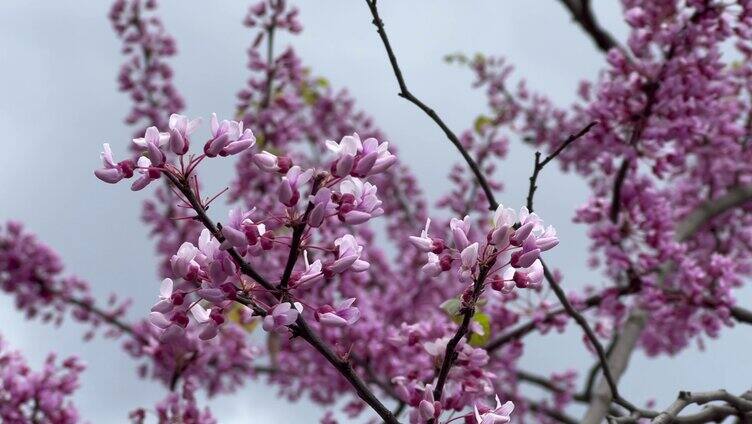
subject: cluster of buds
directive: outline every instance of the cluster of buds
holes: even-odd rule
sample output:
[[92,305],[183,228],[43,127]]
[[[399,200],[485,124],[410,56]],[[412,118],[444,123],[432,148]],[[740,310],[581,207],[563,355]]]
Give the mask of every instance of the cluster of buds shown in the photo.
[[133,177],[137,171],[140,177],[132,183],[131,189],[135,191],[143,189],[152,181],[160,178],[162,172],[176,172],[177,168],[167,162],[171,153],[180,157],[181,171],[191,170],[205,157],[228,156],[240,153],[253,146],[256,140],[250,129],[243,129],[243,122],[227,120],[219,121],[216,114],[212,114],[211,125],[211,138],[204,144],[204,155],[191,159],[187,167],[181,158],[188,153],[190,146],[190,136],[201,123],[200,119],[191,120],[185,116],[173,113],[169,119],[168,132],[161,132],[155,125],[147,128],[143,137],[133,139],[133,144],[143,153],[136,159],[127,159],[119,162],[115,161],[109,144],[105,143],[101,158],[104,166],[93,173],[101,180],[112,184]]
[[500,205],[494,215],[492,227],[481,241],[471,242],[471,225],[468,215],[463,219],[452,218],[449,224],[452,242],[449,246],[441,238],[429,236],[430,218],[420,236],[411,236],[410,240],[415,247],[427,253],[427,262],[423,267],[423,272],[435,277],[456,267],[459,280],[463,282],[474,281],[479,275],[480,270],[485,267],[485,273],[494,289],[507,294],[515,288],[538,287],[543,278],[543,268],[539,259],[540,253],[554,247],[559,243],[553,226],[544,227],[542,220],[534,213],[529,213],[526,207],[521,208],[519,216],[513,210]]
[[[277,230],[285,226],[301,231],[298,240],[308,240],[305,248],[314,248],[324,255],[310,263],[308,250],[304,250],[304,263],[286,274],[285,281],[274,284],[292,290],[348,272],[364,272],[371,266],[363,257],[363,247],[352,234],[342,235],[329,244],[311,247],[309,232],[320,227],[330,219],[352,225],[362,224],[383,213],[376,186],[365,180],[370,176],[383,172],[396,162],[396,157],[389,152],[387,142],[379,143],[374,137],[361,141],[357,134],[342,137],[341,142],[327,141],[326,145],[336,156],[326,168],[332,172],[305,169],[287,157],[280,157],[266,151],[253,155],[253,161],[262,171],[279,175],[276,197],[281,207],[268,211],[232,209],[228,220],[213,233],[208,229],[203,230],[196,245],[188,241],[183,243],[169,261],[175,282],[169,278],[163,281],[157,301],[150,314],[150,322],[162,330],[161,340],[168,343],[180,344],[191,321],[195,321],[199,338],[205,340],[214,338],[226,320],[224,313],[232,308],[240,292],[257,305],[257,286],[241,275],[239,261],[264,254],[280,257],[288,256],[288,249],[297,249],[292,236]],[[132,184],[135,191],[167,172],[172,180],[185,195],[201,202],[197,184],[188,179],[203,158],[237,154],[253,146],[255,139],[251,130],[243,128],[242,122],[219,120],[213,115],[211,121],[211,138],[205,143],[202,156],[183,158],[188,153],[192,135],[200,124],[200,120],[190,120],[185,116],[173,114],[169,121],[169,131],[161,132],[155,127],[148,128],[143,137],[132,140],[143,152],[134,166],[132,161],[115,162],[108,144],[102,156],[105,167],[94,172],[101,180],[113,183],[139,172],[142,176]],[[272,332],[285,332],[304,309],[291,292],[292,299],[264,306],[263,329]],[[360,316],[353,297],[312,309],[314,317],[321,325],[339,327],[354,324]],[[170,155],[176,155],[180,159],[171,164]],[[195,209],[197,205],[186,202],[186,206]]]

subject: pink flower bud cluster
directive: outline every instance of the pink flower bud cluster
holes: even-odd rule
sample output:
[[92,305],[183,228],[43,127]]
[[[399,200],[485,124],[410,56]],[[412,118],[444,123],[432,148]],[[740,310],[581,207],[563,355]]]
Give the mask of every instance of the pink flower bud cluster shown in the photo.
[[531,213],[524,207],[520,210],[519,219],[513,210],[500,205],[494,214],[493,225],[480,240],[471,242],[471,230],[470,217],[466,216],[463,220],[452,218],[449,224],[452,242],[450,246],[442,239],[429,236],[430,218],[420,236],[411,236],[410,240],[414,246],[427,254],[427,262],[422,268],[425,273],[433,277],[454,269],[459,281],[467,283],[482,278],[488,278],[493,289],[507,294],[515,288],[539,287],[543,279],[543,269],[539,259],[540,253],[555,247],[558,243],[555,229],[551,226],[545,227],[540,219],[535,213]]
[[[59,325],[67,315],[90,327],[84,338],[92,338],[96,330],[111,318],[117,319],[124,316],[131,301],[120,301],[113,293],[108,300],[106,308],[97,305],[88,284],[75,276],[64,276],[62,263],[59,257],[52,249],[38,241],[34,235],[26,232],[20,223],[11,221],[0,227],[0,289],[13,297],[16,307],[29,318],[36,318]],[[120,329],[109,327],[105,335],[115,336],[120,334]]]
[[172,82],[173,70],[166,60],[176,54],[176,46],[174,40],[166,31],[160,19],[153,13],[157,6],[156,0],[115,0],[108,15],[112,26],[123,43],[122,52],[127,58],[120,71],[118,81],[120,91],[128,93],[133,103],[132,107],[126,119],[126,123],[144,125],[141,129],[150,125],[161,127],[166,126],[165,118],[171,113],[179,112],[184,106],[183,100]]
[[65,424],[74,424],[80,422],[79,414],[72,402],[71,398],[79,385],[78,379],[84,368],[81,362],[75,357],[68,358],[59,363],[53,353],[48,356],[41,370],[37,371],[32,369],[18,351],[9,350],[7,345],[0,337],[0,422],[11,424],[36,423]]

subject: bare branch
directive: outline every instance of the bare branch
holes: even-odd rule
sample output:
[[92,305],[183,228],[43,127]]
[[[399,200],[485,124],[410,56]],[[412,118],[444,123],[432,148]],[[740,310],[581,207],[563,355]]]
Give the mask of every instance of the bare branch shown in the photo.
[[535,192],[537,188],[537,179],[539,174],[547,164],[555,158],[572,143],[580,138],[589,132],[591,128],[597,125],[598,121],[593,121],[578,132],[569,136],[558,148],[543,160],[540,160],[541,155],[540,151],[535,153],[534,168],[533,172],[529,180],[530,181],[527,199],[527,207],[530,212],[533,212],[533,200]]
[[607,52],[612,48],[619,46],[613,36],[600,26],[595,17],[589,0],[558,0],[566,9],[570,11],[572,17],[590,37],[600,51]]
[[372,22],[376,27],[387,53],[392,68],[400,89],[399,96],[414,104],[433,120],[441,129],[452,144],[457,148],[474,175],[477,182],[483,190],[488,201],[490,210],[495,210],[498,206],[489,183],[474,160],[455,134],[446,124],[433,109],[416,97],[409,91],[385,30],[383,21],[379,15],[376,0],[365,0],[368,6],[373,18]]

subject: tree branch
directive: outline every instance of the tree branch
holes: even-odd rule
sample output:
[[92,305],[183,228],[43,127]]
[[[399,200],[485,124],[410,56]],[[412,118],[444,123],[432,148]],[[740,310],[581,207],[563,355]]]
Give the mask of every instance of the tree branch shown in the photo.
[[593,121],[578,132],[569,136],[559,147],[542,161],[540,160],[541,154],[540,152],[535,152],[535,156],[533,173],[529,179],[530,183],[527,198],[527,207],[530,212],[533,212],[533,200],[535,192],[537,188],[537,179],[540,172],[550,162],[572,143],[580,138],[589,132],[591,128],[597,125],[598,121]]
[[[752,417],[752,391],[746,392],[740,396],[734,396],[724,390],[705,392],[690,392],[684,391],[680,392],[676,400],[667,409],[653,417],[652,424],[695,423],[720,422],[731,416],[737,416],[745,422],[749,422]],[[715,401],[723,401],[725,405],[710,405],[698,413],[683,416],[679,415],[685,408],[692,404],[704,405]],[[614,418],[613,423],[639,423],[640,416]]]
[[570,11],[572,17],[587,34],[588,34],[599,50],[603,52],[608,52],[611,48],[618,47],[618,44],[612,35],[600,26],[595,17],[591,5],[590,0],[558,0],[566,9]]
[[416,97],[409,91],[387,35],[384,28],[384,24],[378,13],[377,0],[366,0],[373,19],[372,22],[376,28],[385,48],[392,68],[400,89],[399,96],[414,104],[433,120],[441,129],[452,144],[457,148],[474,175],[476,180],[483,190],[488,201],[489,206],[489,210],[495,210],[498,206],[491,188],[488,182],[475,161],[461,143],[458,138],[433,109]]
[[474,281],[472,297],[469,303],[463,306],[463,318],[461,323],[454,336],[448,341],[441,367],[438,374],[436,383],[433,394],[435,400],[441,402],[443,390],[445,384],[449,373],[457,357],[457,353],[455,350],[460,341],[464,338],[468,331],[471,319],[473,318],[475,311],[475,305],[483,290],[485,280],[490,269],[494,265],[495,259],[489,263],[481,265],[478,276]]

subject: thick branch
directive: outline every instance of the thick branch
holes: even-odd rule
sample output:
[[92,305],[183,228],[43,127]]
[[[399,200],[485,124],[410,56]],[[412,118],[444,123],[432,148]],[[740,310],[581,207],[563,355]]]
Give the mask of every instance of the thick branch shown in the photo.
[[[734,396],[724,390],[705,392],[690,392],[684,391],[680,392],[676,400],[667,409],[653,417],[652,424],[720,422],[731,416],[737,416],[745,422],[749,422],[752,417],[752,392],[748,391],[740,396]],[[683,416],[679,415],[685,408],[692,404],[703,405],[716,401],[726,402],[722,405],[710,405],[698,413]],[[639,416],[618,418],[611,421],[618,423],[638,423]]]
[[596,19],[592,10],[590,0],[559,0],[562,5],[569,10],[573,18],[590,37],[600,51],[607,52],[612,48],[619,46],[613,36],[600,26]]
[[477,182],[483,190],[488,201],[490,210],[495,210],[498,206],[489,183],[474,160],[455,134],[446,124],[433,109],[424,103],[410,92],[406,84],[402,73],[384,28],[384,24],[378,13],[377,4],[377,0],[365,0],[371,12],[373,18],[372,22],[376,27],[387,53],[392,68],[400,89],[399,96],[414,104],[433,120],[441,129],[449,140],[457,149],[460,153],[473,173]]

